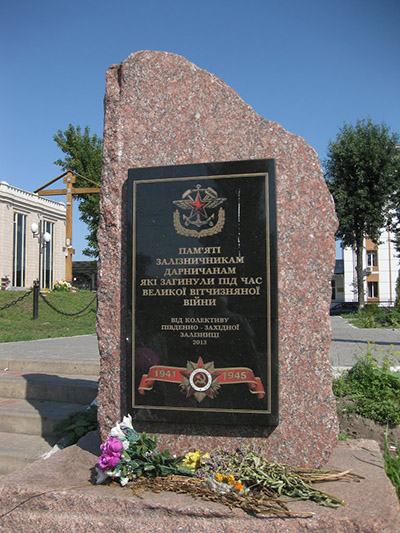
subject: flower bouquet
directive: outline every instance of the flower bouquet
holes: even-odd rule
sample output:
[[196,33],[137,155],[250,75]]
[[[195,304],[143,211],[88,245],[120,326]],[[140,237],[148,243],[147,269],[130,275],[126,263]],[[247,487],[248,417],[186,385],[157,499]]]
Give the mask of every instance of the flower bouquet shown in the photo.
[[194,476],[193,470],[181,464],[184,457],[173,457],[168,449],[161,452],[157,451],[157,439],[144,433],[140,434],[132,427],[132,419],[129,415],[123,418],[122,422],[115,425],[107,439],[100,447],[102,453],[96,466],[97,476],[97,483],[102,483],[108,478],[119,481],[122,486],[126,485],[131,480],[135,480],[141,477],[167,476],[174,474],[189,476]]
[[54,291],[60,291],[71,292],[72,286],[68,281],[65,280],[55,281],[53,288]]
[[114,480],[125,486],[129,481],[133,482],[135,490],[173,491],[187,493],[193,496],[225,504],[231,507],[239,507],[250,513],[289,516],[309,515],[311,513],[292,513],[280,496],[304,500],[311,500],[320,505],[331,507],[338,507],[344,504],[340,499],[320,491],[312,486],[312,482],[331,481],[341,479],[358,480],[357,476],[353,476],[348,472],[335,472],[295,468],[269,461],[249,447],[232,450],[217,449],[209,453],[202,454],[199,450],[191,451],[180,457],[172,456],[169,450],[157,451],[157,439],[144,433],[140,434],[132,427],[132,419],[129,415],[113,427],[109,436],[101,446],[101,455],[96,466],[97,474],[97,483]]

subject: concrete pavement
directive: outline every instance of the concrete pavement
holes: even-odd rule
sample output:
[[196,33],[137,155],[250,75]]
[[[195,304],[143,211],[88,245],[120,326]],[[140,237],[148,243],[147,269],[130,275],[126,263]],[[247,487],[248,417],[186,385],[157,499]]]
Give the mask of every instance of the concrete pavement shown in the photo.
[[377,354],[381,354],[382,349],[386,351],[392,347],[393,352],[392,355],[395,360],[394,366],[400,366],[400,329],[366,328],[356,328],[348,323],[349,321],[339,316],[331,316],[332,332],[332,341],[330,353],[333,367],[352,367],[356,361],[356,354],[366,354],[368,346],[368,342],[377,345]]
[[[0,369],[6,369],[20,371],[39,371],[39,368],[35,368],[35,361],[43,370],[43,363],[45,363],[49,371],[57,365],[62,365],[58,372],[68,374],[69,367],[79,364],[82,369],[82,363],[87,369],[84,374],[95,375],[99,373],[99,355],[96,335],[85,335],[81,336],[16,342],[12,343],[0,343]],[[331,317],[332,329],[331,359],[333,367],[349,367],[354,364],[356,354],[365,353],[369,342],[377,344],[379,354],[382,348],[386,351],[393,344],[393,355],[400,366],[400,329],[359,329],[350,325],[348,320],[335,316]]]
[[85,335],[69,337],[42,339],[38,340],[14,342],[0,343],[0,360],[8,356],[17,357],[33,355],[38,358],[57,358],[62,352],[62,356],[71,359],[84,357],[91,360],[98,360],[97,336],[94,334],[92,335]]
[[79,369],[79,373],[87,375],[99,375],[100,368],[98,347],[96,335],[82,335],[82,336],[55,338],[27,341],[0,343],[0,370],[6,369],[13,371],[20,371],[41,372],[46,371],[50,373],[71,374],[75,374],[77,366]]
[[54,444],[59,440],[54,433],[54,425],[75,412],[81,411],[96,398],[98,385],[99,369],[99,358],[96,335],[82,336],[0,344],[0,476],[16,470],[37,459],[43,454],[49,452]]

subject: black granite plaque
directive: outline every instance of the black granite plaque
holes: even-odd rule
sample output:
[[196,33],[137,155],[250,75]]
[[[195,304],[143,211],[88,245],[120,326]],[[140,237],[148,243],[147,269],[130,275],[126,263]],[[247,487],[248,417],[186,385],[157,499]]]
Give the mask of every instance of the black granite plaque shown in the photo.
[[130,270],[132,277],[131,307],[132,311],[131,336],[132,359],[130,368],[132,401],[132,414],[136,419],[198,423],[276,425],[278,421],[276,214],[274,160],[245,161],[130,169],[128,178],[130,203],[131,245]]

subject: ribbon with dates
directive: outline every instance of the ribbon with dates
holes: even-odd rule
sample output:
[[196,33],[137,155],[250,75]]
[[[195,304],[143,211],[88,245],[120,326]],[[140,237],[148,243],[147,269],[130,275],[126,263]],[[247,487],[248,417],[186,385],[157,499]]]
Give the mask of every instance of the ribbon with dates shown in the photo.
[[[210,373],[212,380],[220,385],[231,385],[244,383],[248,384],[250,393],[258,395],[258,398],[261,399],[265,397],[265,391],[262,383],[261,378],[255,376],[253,371],[249,368],[245,367],[234,367],[230,368],[215,368]],[[155,381],[169,382],[179,384],[188,376],[188,368],[159,365],[151,366],[147,374],[143,374],[138,389],[140,394],[144,395],[145,393],[153,388]],[[199,365],[196,370],[203,367]]]

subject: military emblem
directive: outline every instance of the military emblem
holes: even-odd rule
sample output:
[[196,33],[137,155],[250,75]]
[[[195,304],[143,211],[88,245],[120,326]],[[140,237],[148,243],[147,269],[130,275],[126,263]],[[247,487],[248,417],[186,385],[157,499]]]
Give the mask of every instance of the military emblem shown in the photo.
[[188,361],[186,369],[181,369],[182,381],[180,384],[181,390],[185,393],[187,398],[194,396],[197,401],[200,402],[207,396],[212,399],[217,395],[220,385],[217,380],[217,379],[220,374],[221,373],[214,368],[214,362],[204,364],[202,359],[200,356],[197,362]]
[[225,198],[219,198],[217,192],[210,187],[204,188],[198,183],[195,189],[190,189],[184,192],[181,200],[176,200],[172,203],[179,208],[175,210],[173,217],[174,227],[177,233],[184,236],[199,238],[214,235],[218,233],[223,229],[225,222],[225,211],[221,206],[216,214],[215,209],[227,200]]

